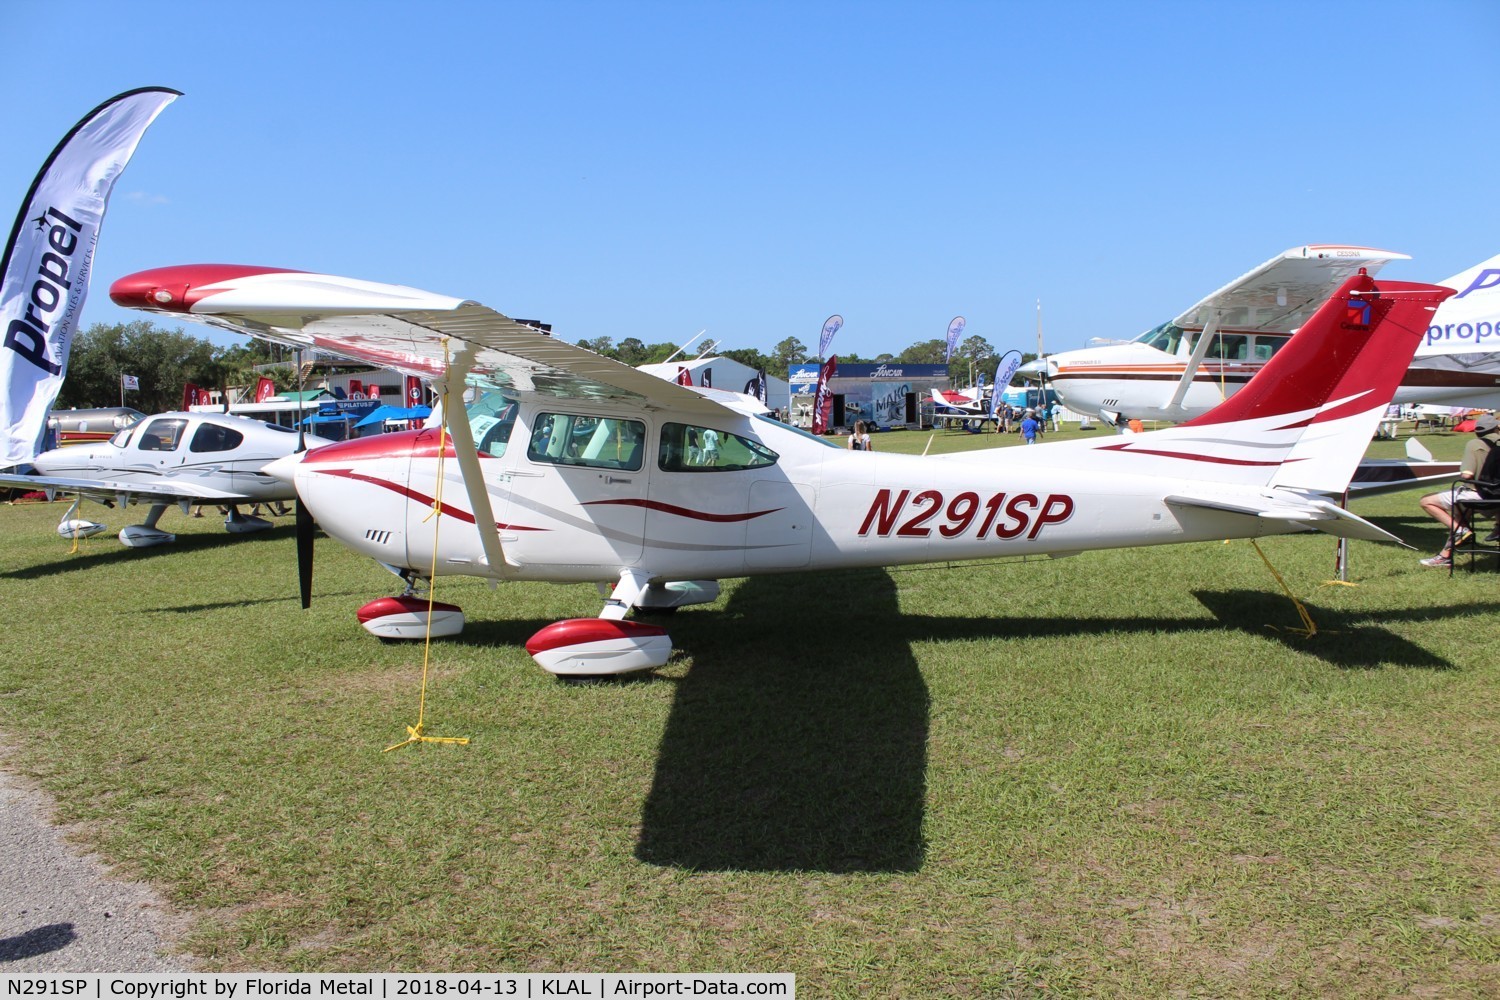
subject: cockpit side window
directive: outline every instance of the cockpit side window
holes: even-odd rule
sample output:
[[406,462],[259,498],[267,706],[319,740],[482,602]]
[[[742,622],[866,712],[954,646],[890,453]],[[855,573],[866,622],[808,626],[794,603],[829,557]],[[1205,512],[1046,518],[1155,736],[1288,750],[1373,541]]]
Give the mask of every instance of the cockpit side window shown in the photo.
[[635,471],[643,467],[643,447],[645,439],[645,424],[639,421],[575,414],[537,413],[527,452],[527,459],[540,463]]
[[210,423],[205,423],[200,425],[193,435],[189,448],[194,453],[220,452],[236,449],[243,441],[243,434],[237,430]]
[[164,418],[153,420],[142,428],[136,439],[136,448],[141,451],[157,451],[166,452],[175,451],[180,443],[187,423],[186,419],[176,418]]

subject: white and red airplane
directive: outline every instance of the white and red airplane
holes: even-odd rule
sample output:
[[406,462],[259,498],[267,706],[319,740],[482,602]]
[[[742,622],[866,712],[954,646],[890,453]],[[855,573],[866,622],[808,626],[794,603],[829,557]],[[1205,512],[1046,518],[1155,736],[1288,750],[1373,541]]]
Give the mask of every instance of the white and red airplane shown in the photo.
[[[0,485],[71,495],[123,509],[130,504],[150,504],[145,523],[125,527],[118,535],[124,545],[140,548],[173,542],[176,536],[156,526],[170,505],[210,504],[229,508],[224,528],[233,533],[246,533],[273,527],[271,521],[239,512],[239,505],[291,501],[297,497],[290,485],[262,472],[266,464],[300,450],[331,443],[321,438],[235,414],[174,412],[145,417],[103,442],[68,446],[43,452],[31,459],[36,475],[0,474]],[[57,528],[64,538],[88,537],[106,530],[103,524],[73,517],[79,505],[74,503]]]
[[[1028,555],[1069,555],[1088,550],[1313,531],[1349,538],[1400,541],[1329,500],[1343,491],[1447,288],[1351,276],[1245,390],[1198,420],[1151,433],[929,457],[849,451],[768,418],[759,402],[739,394],[682,387],[543,334],[477,303],[407,288],[268,268],[191,264],[142,272],[115,281],[110,295],[117,304],[204,322],[293,345],[318,347],[430,379],[445,400],[446,445],[439,427],[335,444],[279,461],[270,471],[295,482],[299,496],[328,535],[417,582],[452,573],[508,581],[596,582],[606,599],[597,618],[556,622],[534,635],[526,647],[545,669],[562,675],[604,675],[652,668],[664,664],[673,647],[665,629],[626,616],[714,600],[725,577]],[[429,624],[438,635],[462,628],[461,609],[420,599],[409,593],[367,604],[360,617],[375,634],[415,637]],[[712,430],[719,446],[713,463],[689,461],[690,440]],[[466,409],[457,402],[467,385],[477,393]]]
[[[1343,280],[1362,269],[1373,275],[1389,261],[1411,259],[1403,254],[1355,246],[1312,245],[1290,249],[1229,283],[1171,320],[1130,341],[1057,353],[1020,367],[1020,377],[1044,381],[1074,413],[1101,415],[1108,423],[1127,418],[1180,422],[1203,414],[1246,385]],[[1392,400],[1397,403],[1427,403],[1492,408],[1500,404],[1500,259],[1499,255],[1441,283],[1458,290],[1433,319]]]
[[936,414],[942,416],[974,416],[987,414],[988,410],[981,387],[973,386],[962,390],[943,390],[936,388],[930,389],[932,403]]

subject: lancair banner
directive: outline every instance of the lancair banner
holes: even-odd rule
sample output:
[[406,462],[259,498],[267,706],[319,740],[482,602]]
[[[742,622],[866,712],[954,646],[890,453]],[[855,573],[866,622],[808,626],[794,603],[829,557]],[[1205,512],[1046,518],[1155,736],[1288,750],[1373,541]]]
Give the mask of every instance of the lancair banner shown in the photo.
[[100,228],[113,185],[129,161],[148,125],[180,92],[161,88],[147,88],[122,94],[102,104],[74,126],[45,162],[20,209],[0,266],[0,327],[4,332],[0,355],[0,468],[25,462],[39,452],[48,412],[65,376],[72,341],[87,292]]

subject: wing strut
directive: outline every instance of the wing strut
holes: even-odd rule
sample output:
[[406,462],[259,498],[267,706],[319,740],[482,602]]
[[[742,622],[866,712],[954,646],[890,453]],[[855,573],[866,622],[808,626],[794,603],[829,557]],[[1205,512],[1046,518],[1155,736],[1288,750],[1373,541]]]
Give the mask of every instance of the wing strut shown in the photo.
[[[440,395],[443,420],[454,443],[456,456],[487,563],[495,571],[508,575],[511,568],[505,557],[471,429],[463,407],[463,394],[468,373],[473,365],[476,345],[463,341],[457,356],[446,363],[444,377],[434,381]],[[461,419],[452,420],[455,403]]]
[[1221,312],[1217,310],[1213,310],[1199,335],[1180,381],[1165,408],[1169,411],[1179,409],[1198,369],[1205,356],[1211,341],[1217,333]]

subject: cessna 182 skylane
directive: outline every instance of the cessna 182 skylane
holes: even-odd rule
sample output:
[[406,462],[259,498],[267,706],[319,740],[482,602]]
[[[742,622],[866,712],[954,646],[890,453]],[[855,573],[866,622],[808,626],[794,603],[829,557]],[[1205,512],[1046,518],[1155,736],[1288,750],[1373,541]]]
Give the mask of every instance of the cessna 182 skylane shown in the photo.
[[[516,581],[595,582],[607,596],[598,618],[554,622],[526,644],[538,664],[555,674],[602,675],[660,667],[673,649],[665,629],[625,618],[629,613],[713,601],[722,577],[1081,551],[1315,530],[1342,537],[1399,540],[1327,499],[1343,490],[1437,306],[1452,289],[1352,276],[1245,390],[1197,421],[1146,434],[928,457],[849,451],[768,418],[751,396],[680,386],[544,335],[479,304],[404,287],[256,267],[188,264],[120,278],[110,290],[115,303],[190,319],[294,345],[315,346],[430,379],[447,401],[448,445],[435,427],[331,445],[275,463],[329,536],[416,581],[447,573]],[[427,602],[407,594],[367,604],[360,616],[376,634],[400,635],[425,623]],[[690,434],[710,429],[718,434],[719,450],[711,464],[689,453]],[[462,626],[459,608],[437,604],[430,624],[449,633]],[[466,411],[457,401],[466,384],[480,393]]]
[[[1202,415],[1247,384],[1341,283],[1361,269],[1372,275],[1389,261],[1411,259],[1404,254],[1353,246],[1311,245],[1287,250],[1220,289],[1171,320],[1130,341],[1057,353],[1020,367],[1018,376],[1046,382],[1069,409],[1081,414],[1098,414],[1111,424],[1121,418],[1179,421]],[[1500,259],[1499,255],[1441,283],[1459,291],[1436,313],[1392,401],[1489,408],[1500,406]]]
[[[121,509],[134,502],[151,505],[145,523],[123,527],[118,536],[125,545],[138,548],[173,542],[176,536],[156,526],[170,505],[211,504],[229,508],[224,528],[236,534],[272,528],[269,520],[240,513],[238,505],[295,500],[293,487],[261,471],[270,462],[291,454],[300,447],[296,431],[241,416],[226,414],[175,412],[145,417],[104,442],[63,447],[41,453],[32,459],[37,475],[0,474],[0,485],[70,494]],[[57,528],[64,538],[87,537],[105,530],[105,525],[72,517],[80,504],[74,503]],[[304,434],[301,446],[310,448],[331,443],[322,438]]]

